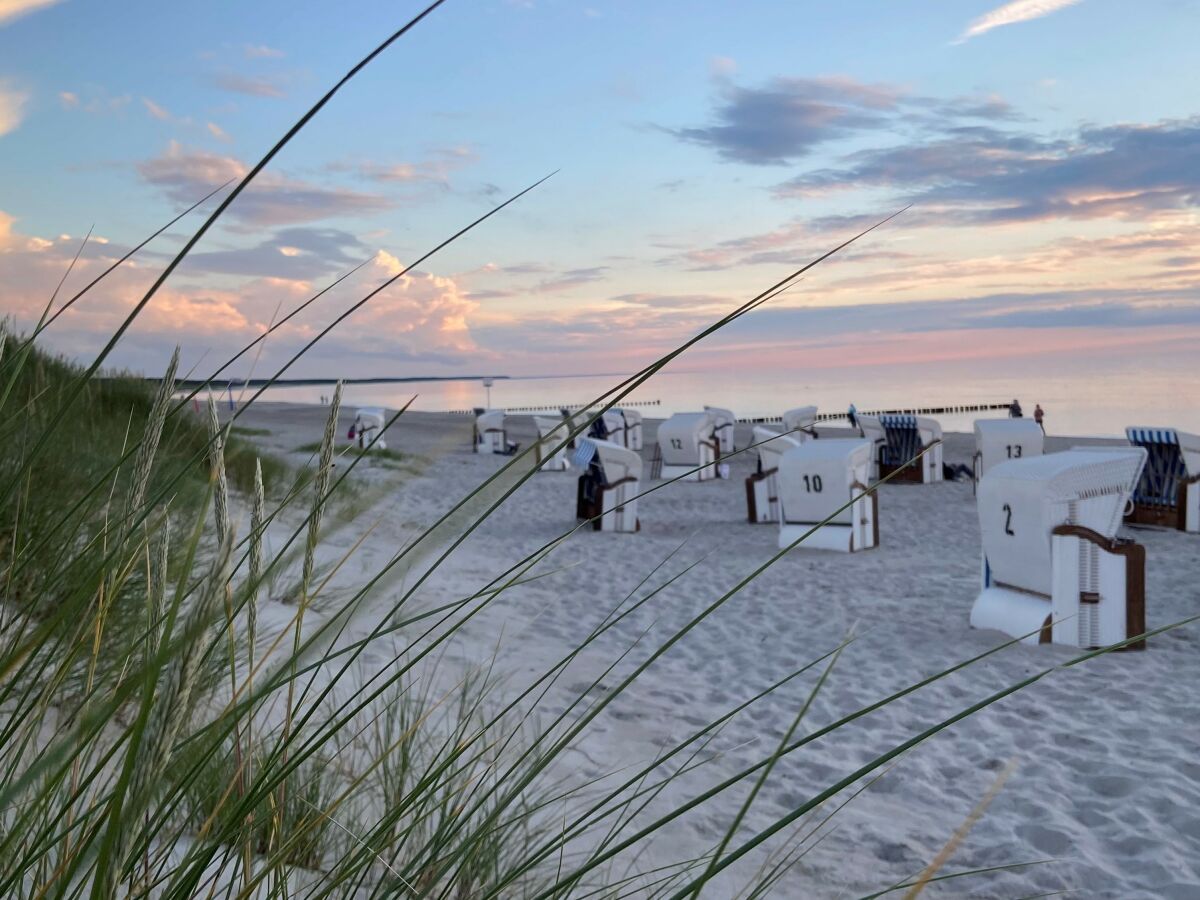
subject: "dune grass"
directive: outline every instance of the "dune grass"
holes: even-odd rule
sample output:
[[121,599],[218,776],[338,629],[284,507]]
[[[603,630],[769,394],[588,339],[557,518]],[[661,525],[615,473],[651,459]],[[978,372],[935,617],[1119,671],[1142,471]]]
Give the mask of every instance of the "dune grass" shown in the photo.
[[[746,685],[745,699],[663,748],[659,757],[592,783],[569,777],[568,752],[582,745],[587,728],[654,663],[791,549],[785,548],[627,664],[618,657],[555,712],[540,705],[571,665],[680,576],[653,572],[627,597],[617,598],[589,636],[547,669],[499,692],[489,662],[448,669],[442,654],[465,625],[523,581],[541,576],[569,531],[500,573],[478,593],[419,608],[413,596],[469,536],[537,470],[531,447],[455,501],[447,513],[351,591],[325,603],[326,574],[344,561],[319,559],[329,509],[366,455],[349,454],[335,467],[336,401],[306,478],[294,478],[278,461],[255,455],[238,436],[239,424],[194,416],[188,400],[129,379],[98,377],[110,352],[169,275],[243,189],[353,75],[440,5],[439,0],[384,41],[303,116],[220,202],[160,275],[91,365],[76,368],[37,349],[48,315],[29,338],[6,337],[0,367],[5,439],[0,445],[0,533],[4,591],[0,608],[0,897],[409,897],[434,898],[697,897],[723,873],[770,848],[766,863],[748,875],[745,897],[770,893],[818,838],[827,817],[901,753],[1061,667],[1047,667],[911,735],[753,830],[748,814],[781,760],[830,733],[1004,649],[1005,644],[804,734],[797,733],[804,708],[744,770],[681,798],[672,795],[681,775],[700,767],[720,727],[795,679],[810,678],[810,701],[820,690],[840,648],[809,648],[808,657],[769,685]],[[860,234],[782,278],[604,394],[561,440],[560,447],[696,343],[767,302]],[[727,813],[728,827],[705,854],[643,869],[638,864],[647,845],[679,819],[711,802]],[[316,342],[395,281],[396,275],[347,308],[273,374],[277,379]],[[406,272],[519,199],[531,186],[470,223],[409,265]],[[974,874],[925,871],[924,884]],[[268,587],[285,581],[293,587],[276,599]]]

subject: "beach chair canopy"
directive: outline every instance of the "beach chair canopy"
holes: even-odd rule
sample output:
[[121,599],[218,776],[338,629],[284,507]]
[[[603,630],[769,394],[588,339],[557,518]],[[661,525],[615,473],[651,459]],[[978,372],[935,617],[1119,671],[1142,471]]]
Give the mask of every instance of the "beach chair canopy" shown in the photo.
[[1002,585],[1049,596],[1052,590],[1051,533],[1058,525],[1080,525],[1108,539],[1115,537],[1130,497],[1146,459],[1145,449],[1117,448],[1079,448],[1038,457],[1007,460],[992,467],[979,482],[977,499],[984,552],[994,580]]
[[502,409],[493,409],[491,410],[485,410],[479,413],[476,420],[477,427],[480,433],[488,431],[502,431],[504,427],[506,412]]
[[609,441],[589,439],[596,447],[596,457],[603,471],[605,482],[610,485],[629,478],[637,480],[641,477],[643,463],[639,453]]
[[997,463],[1009,459],[1039,456],[1043,453],[1044,436],[1040,426],[1032,419],[995,418],[975,420],[974,427],[976,450],[982,461],[981,474]]
[[784,412],[782,418],[784,432],[806,431],[811,429],[816,422],[817,406],[805,406],[789,410]]
[[1153,507],[1176,507],[1180,483],[1200,475],[1200,436],[1167,428],[1155,428],[1138,426],[1126,428],[1126,437],[1133,446],[1143,448],[1147,453],[1147,461],[1134,493],[1134,502]]
[[695,466],[700,464],[700,443],[707,443],[711,445],[714,441],[714,423],[707,412],[699,413],[677,413],[661,423],[658,429],[658,438],[663,464],[673,466]]
[[616,411],[623,416],[625,427],[628,428],[633,426],[642,422],[643,418],[642,413],[638,410],[627,408],[622,408]]
[[549,441],[560,442],[566,439],[569,432],[569,424],[567,420],[540,416],[534,416],[534,421],[538,431],[539,438],[545,442]]
[[879,417],[859,414],[856,418],[857,423],[862,431],[865,438],[877,443],[886,443],[887,435]]
[[387,419],[386,412],[384,409],[376,407],[364,407],[357,410],[355,416],[356,430],[363,429],[382,429]]
[[715,433],[719,440],[721,449],[725,452],[730,452],[735,448],[734,441],[734,430],[736,426],[736,417],[731,410],[717,407],[705,406],[704,411],[711,417]]
[[782,434],[774,429],[761,425],[756,425],[753,429],[753,442],[756,446],[758,454],[760,472],[767,472],[778,468],[780,456],[788,450],[801,445],[802,441],[799,437],[789,434]]
[[779,494],[785,524],[817,524],[832,516],[831,524],[853,525],[853,510],[849,507],[837,513],[853,497],[862,493],[869,481],[872,444],[867,440],[852,438],[848,439],[826,439],[805,442],[784,452],[779,459]]

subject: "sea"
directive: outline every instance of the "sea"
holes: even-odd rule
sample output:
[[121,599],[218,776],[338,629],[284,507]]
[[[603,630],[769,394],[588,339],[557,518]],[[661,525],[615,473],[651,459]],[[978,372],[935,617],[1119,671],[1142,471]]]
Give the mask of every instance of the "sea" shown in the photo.
[[[1050,359],[1026,358],[829,368],[756,369],[752,366],[704,371],[681,369],[659,373],[633,391],[625,401],[652,418],[714,406],[729,408],[740,418],[778,417],[785,409],[816,404],[820,413],[842,413],[853,403],[860,412],[895,409],[945,408],[1019,401],[1027,417],[1038,403],[1044,409],[1047,433],[1089,437],[1120,437],[1128,425],[1171,427],[1200,434],[1200,354],[1195,359],[1123,357],[1095,359],[1063,366]],[[496,377],[489,389],[479,378],[346,385],[343,394],[343,405],[397,408],[411,401],[412,410],[463,411],[486,406],[525,411],[589,405],[624,381],[626,373]],[[263,400],[311,403],[331,394],[331,384],[271,387],[263,393]],[[1003,409],[989,412],[944,413],[937,416],[945,431],[970,431],[975,418],[1004,416]],[[249,396],[235,389],[234,398]]]

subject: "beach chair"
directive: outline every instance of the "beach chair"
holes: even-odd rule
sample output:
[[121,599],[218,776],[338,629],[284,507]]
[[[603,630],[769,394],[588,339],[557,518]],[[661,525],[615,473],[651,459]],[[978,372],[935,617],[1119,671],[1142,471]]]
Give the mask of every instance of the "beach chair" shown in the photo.
[[361,450],[369,449],[386,450],[386,443],[384,437],[384,429],[387,418],[386,411],[380,408],[371,407],[357,409],[354,424],[354,431],[356,446]]
[[806,406],[785,411],[782,416],[783,431],[802,440],[816,437],[815,426],[817,411],[817,406]]
[[714,432],[717,438],[719,455],[728,455],[735,451],[735,438],[736,418],[732,411],[721,408],[705,406],[704,411],[710,415],[713,422]]
[[476,409],[473,437],[473,444],[475,453],[491,453],[503,455],[512,455],[519,449],[519,445],[508,441],[505,426],[505,411],[501,409],[488,410]]
[[833,519],[807,537],[799,546],[807,548],[852,552],[878,546],[878,502],[876,493],[866,494],[871,467],[872,444],[862,438],[809,440],[783,452],[778,461],[778,492],[780,512],[779,548],[786,548],[829,517]]
[[717,474],[716,462],[720,454],[713,418],[706,412],[696,413],[677,413],[661,423],[658,429],[658,476],[666,480],[683,476],[681,480],[692,481],[703,481],[715,478]]
[[643,464],[639,453],[608,441],[587,438],[580,441],[581,447],[577,450],[576,461],[581,462],[583,456],[587,461],[581,466],[584,470],[578,480],[576,514],[579,519],[593,519],[593,530],[624,532],[636,532],[641,528],[637,515],[637,496],[640,492],[640,480]]
[[1144,592],[1144,548],[1134,542],[1117,538],[1118,527],[1147,457],[1143,448],[1087,447],[1030,458],[1006,460],[990,468],[978,484],[977,502],[983,548],[982,589],[971,610],[971,626],[996,629],[1030,643],[1056,643],[1091,649],[1119,642],[1145,631]]
[[974,429],[976,447],[972,467],[976,483],[994,464],[1010,459],[1035,457],[1043,454],[1044,435],[1040,426],[1032,419],[995,418],[975,420]]
[[753,427],[753,441],[758,454],[757,471],[746,479],[746,488],[748,519],[750,523],[779,522],[778,484],[777,474],[780,456],[786,451],[803,444],[802,434],[782,434],[767,426],[758,425]]
[[643,448],[643,417],[640,411],[623,407],[620,411],[624,420],[624,427],[625,445],[628,449],[639,451]]
[[864,439],[871,443],[871,467],[870,478],[872,483],[878,480],[880,476],[879,465],[882,453],[887,444],[887,434],[878,416],[858,415],[857,420],[858,427]]
[[[878,465],[878,478],[882,479],[899,470],[893,481],[924,483],[943,482],[943,461],[942,432],[940,424],[935,419],[907,414],[885,414],[878,417],[878,422],[885,432],[886,442],[879,450]],[[906,465],[925,450],[919,462]]]
[[1132,523],[1158,525],[1200,534],[1200,436],[1166,428],[1130,427],[1125,430],[1130,444],[1146,449],[1148,455],[1147,462],[1133,496],[1134,506],[1126,520]]
[[556,419],[547,417],[535,416],[534,422],[538,432],[538,442],[534,448],[540,471],[565,471],[570,468],[569,455],[569,448],[565,446],[559,447],[566,440],[570,430],[569,421],[565,419]]

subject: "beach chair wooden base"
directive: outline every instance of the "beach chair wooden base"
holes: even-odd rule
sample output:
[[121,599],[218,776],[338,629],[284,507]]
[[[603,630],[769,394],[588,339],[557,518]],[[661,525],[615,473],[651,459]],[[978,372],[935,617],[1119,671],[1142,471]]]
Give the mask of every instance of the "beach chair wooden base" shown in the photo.
[[747,502],[748,520],[751,524],[774,523],[779,522],[779,510],[776,468],[765,472],[754,473],[745,480]]
[[923,483],[922,468],[918,462],[907,466],[894,466],[880,462],[878,467],[879,471],[879,479],[881,480],[896,473],[888,483],[894,484],[899,483],[909,483],[918,484]]
[[1174,529],[1190,533],[1200,533],[1200,476],[1182,481],[1178,486],[1175,506],[1135,503],[1132,510],[1124,520],[1129,524],[1155,526]]
[[638,491],[638,479],[627,478],[610,485],[600,484],[587,474],[580,476],[577,489],[576,517],[581,520],[591,520],[592,530],[634,533],[640,531],[640,522],[636,513],[636,498]]

